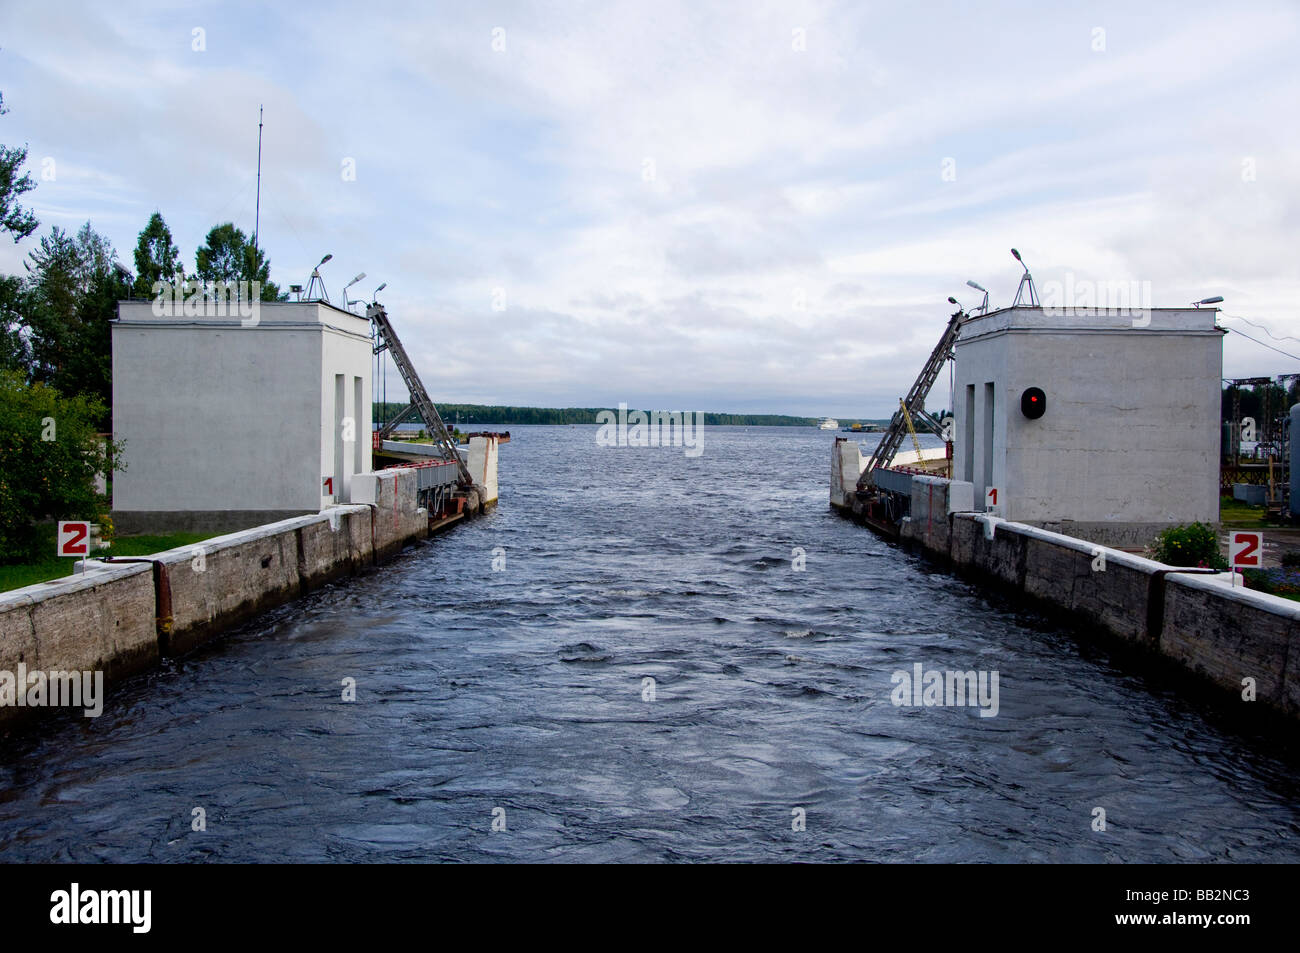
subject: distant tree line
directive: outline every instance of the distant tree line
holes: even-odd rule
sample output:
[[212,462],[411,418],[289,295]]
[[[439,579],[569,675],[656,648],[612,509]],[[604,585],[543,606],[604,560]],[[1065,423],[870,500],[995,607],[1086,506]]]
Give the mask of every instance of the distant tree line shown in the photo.
[[[461,428],[465,429],[467,422],[479,421],[486,424],[505,425],[537,425],[596,424],[599,412],[617,408],[549,408],[491,405],[435,403],[441,415],[450,426],[458,416]],[[711,426],[811,426],[818,422],[816,418],[783,415],[735,414],[704,412],[704,424]],[[405,408],[406,404],[375,402],[372,419],[380,423],[390,420]]]

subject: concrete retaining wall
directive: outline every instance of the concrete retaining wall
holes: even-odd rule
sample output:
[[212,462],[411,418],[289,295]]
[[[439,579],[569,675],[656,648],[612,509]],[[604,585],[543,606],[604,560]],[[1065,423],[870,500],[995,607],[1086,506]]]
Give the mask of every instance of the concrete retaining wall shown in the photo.
[[172,656],[185,653],[223,630],[251,618],[256,613],[299,595],[304,590],[299,569],[299,530],[321,520],[317,517],[298,517],[159,554],[157,558],[166,567],[172,602],[172,626],[163,650]]
[[951,525],[949,517],[953,512],[973,510],[973,483],[952,480],[937,477],[913,475],[911,479],[910,516],[901,527],[900,535],[910,540],[915,540],[927,549],[945,551],[951,547]]
[[1244,679],[1254,679],[1258,699],[1295,716],[1300,715],[1300,627],[1300,603],[1242,588],[1229,589],[1209,577],[1171,575],[1164,593],[1164,622],[1160,648],[1165,654],[1226,689],[1241,694]]
[[918,476],[913,479],[910,517],[900,526],[900,541],[951,565],[954,569],[1024,595],[1077,622],[1096,626],[1125,641],[1158,654],[1241,699],[1245,680],[1251,678],[1258,703],[1294,718],[1300,717],[1300,603],[1245,588],[1231,573],[1191,574],[1145,558],[1044,529],[960,509],[971,506],[971,484]]
[[[152,572],[148,565],[126,564],[0,594],[0,671],[15,673],[20,662],[29,670],[104,671],[107,677],[120,677],[137,672],[157,662],[159,654],[155,622],[155,599]],[[0,707],[0,722],[9,709]]]
[[[354,477],[375,502],[331,507],[317,514],[288,519],[151,556],[157,564],[89,562],[90,570],[83,574],[0,594],[0,671],[16,673],[20,662],[30,671],[102,671],[109,682],[156,664],[160,657],[183,654],[270,607],[282,604],[320,585],[392,556],[406,545],[429,534],[428,514],[417,505],[417,478],[410,469],[393,469]],[[29,710],[0,706],[0,726]]]

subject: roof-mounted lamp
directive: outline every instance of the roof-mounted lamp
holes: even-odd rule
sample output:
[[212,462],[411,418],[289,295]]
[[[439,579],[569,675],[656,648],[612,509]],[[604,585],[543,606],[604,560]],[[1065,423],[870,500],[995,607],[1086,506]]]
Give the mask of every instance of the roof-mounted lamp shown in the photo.
[[1021,306],[1023,292],[1028,291],[1027,307],[1039,307],[1040,303],[1038,299],[1032,277],[1028,268],[1017,249],[1011,248],[1012,256],[1023,266],[1024,270],[1013,305],[1013,307]]

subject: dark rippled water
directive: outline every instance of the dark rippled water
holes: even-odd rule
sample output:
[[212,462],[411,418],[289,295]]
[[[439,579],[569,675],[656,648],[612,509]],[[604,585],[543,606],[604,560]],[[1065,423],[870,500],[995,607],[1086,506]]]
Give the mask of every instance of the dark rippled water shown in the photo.
[[[321,591],[180,662],[117,689],[99,720],[67,717],[0,748],[0,858],[6,861],[775,860],[966,861],[1293,861],[1298,859],[1297,771],[1261,741],[1199,713],[1197,705],[1147,677],[1128,674],[1106,654],[894,549],[827,510],[830,432],[781,429],[710,428],[698,459],[674,449],[598,449],[593,428],[517,428],[502,455],[503,502],[496,513],[415,548],[385,568]],[[973,708],[895,708],[890,675],[919,661],[929,668],[999,671],[1000,713],[981,719]],[[357,702],[340,701],[343,678],[357,679]],[[205,809],[207,832],[190,831],[193,808]],[[1106,809],[1107,831],[1092,831],[1094,807]],[[806,571],[792,570],[793,548],[806,552]],[[806,831],[791,830],[795,808],[806,812]],[[496,548],[504,548],[505,570],[491,571]],[[495,810],[507,829],[491,831]]]

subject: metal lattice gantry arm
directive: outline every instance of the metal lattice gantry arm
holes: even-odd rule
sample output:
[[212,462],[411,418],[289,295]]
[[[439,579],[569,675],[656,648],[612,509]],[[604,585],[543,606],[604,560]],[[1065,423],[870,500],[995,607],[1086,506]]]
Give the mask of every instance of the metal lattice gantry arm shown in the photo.
[[928,412],[924,410],[918,410],[913,413],[914,423],[919,423],[929,428],[935,435],[941,435],[943,431],[944,427],[943,421]]
[[900,410],[904,418],[907,431],[911,438],[917,457],[918,464],[922,457],[922,450],[911,417],[904,402],[900,398]]
[[456,445],[422,383],[393,328],[382,305],[376,303],[367,306],[367,317],[374,323],[380,343],[376,347],[376,352],[388,348],[411,397],[411,406],[424,421],[431,437],[443,458],[455,462],[462,485],[471,485],[473,480],[464,461],[456,449]]
[[394,433],[396,429],[401,423],[418,418],[420,413],[414,404],[409,404],[404,409],[380,428],[378,432],[379,439],[386,439]]
[[959,309],[951,318],[944,332],[908,393],[894,413],[888,428],[882,437],[857,483],[859,490],[870,486],[872,473],[878,468],[889,466],[909,428],[909,416],[917,416],[923,413],[924,401],[941,371],[944,364],[952,355],[953,347],[966,316],[965,312]]

